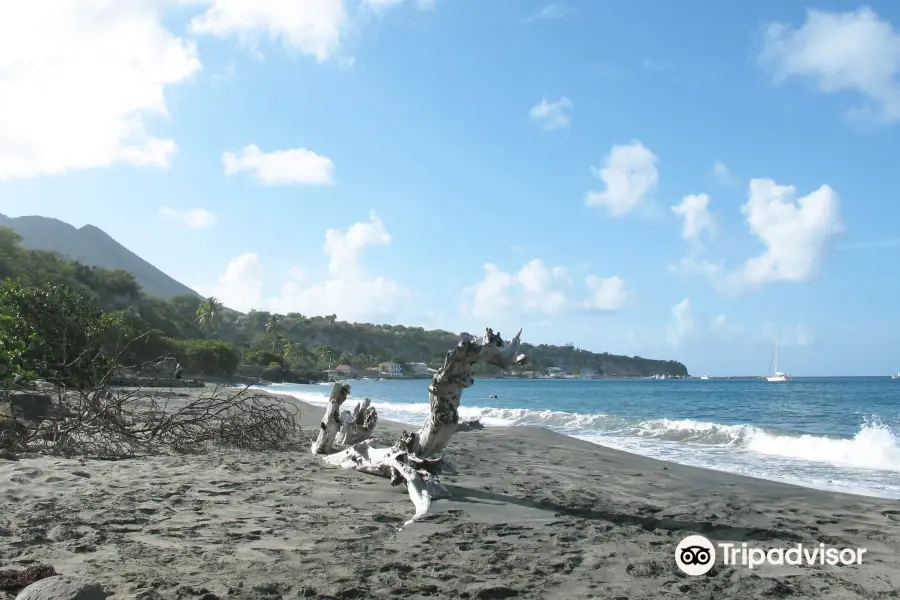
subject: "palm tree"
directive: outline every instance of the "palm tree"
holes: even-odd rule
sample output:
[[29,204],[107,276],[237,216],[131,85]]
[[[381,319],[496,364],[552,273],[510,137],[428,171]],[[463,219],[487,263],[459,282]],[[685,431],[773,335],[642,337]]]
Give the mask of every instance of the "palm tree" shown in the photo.
[[280,337],[279,333],[280,315],[274,314],[271,315],[266,323],[265,328],[266,333],[268,334],[272,341],[272,347],[273,353]]
[[210,334],[218,329],[222,319],[224,306],[216,297],[211,296],[201,301],[197,308],[195,318],[199,327],[205,334],[208,339]]

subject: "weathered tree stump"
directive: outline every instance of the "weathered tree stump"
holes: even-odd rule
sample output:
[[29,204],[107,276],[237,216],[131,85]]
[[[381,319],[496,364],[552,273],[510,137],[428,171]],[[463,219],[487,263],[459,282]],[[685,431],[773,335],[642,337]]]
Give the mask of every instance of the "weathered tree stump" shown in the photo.
[[[521,329],[508,344],[489,328],[480,340],[466,333],[462,334],[456,347],[448,352],[443,366],[435,375],[429,388],[430,413],[417,433],[404,431],[392,447],[379,447],[368,440],[378,418],[368,399],[352,413],[345,411],[343,420],[339,411],[349,392],[349,386],[337,383],[333,389],[317,440],[312,445],[312,454],[324,454],[323,461],[328,465],[390,478],[392,485],[406,484],[416,512],[407,524],[428,515],[433,499],[450,495],[439,479],[442,453],[455,432],[481,428],[477,421],[460,421],[458,411],[463,390],[474,384],[473,372],[476,364],[482,362],[503,368],[527,363],[527,356],[519,353]],[[339,451],[334,450],[335,439],[340,430],[347,447]],[[364,441],[355,439],[364,435]]]

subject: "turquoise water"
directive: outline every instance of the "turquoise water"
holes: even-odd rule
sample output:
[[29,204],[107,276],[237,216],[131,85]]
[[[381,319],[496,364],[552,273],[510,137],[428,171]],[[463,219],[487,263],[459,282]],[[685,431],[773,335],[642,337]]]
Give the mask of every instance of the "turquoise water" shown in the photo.
[[[594,443],[660,459],[807,486],[891,498],[900,498],[900,381],[889,378],[860,378],[796,379],[787,383],[770,383],[760,380],[479,380],[464,393],[460,413],[465,418],[478,417],[488,426],[541,426]],[[427,380],[351,380],[351,405],[365,397],[371,398],[383,418],[419,425],[428,411]],[[277,385],[273,389],[324,407],[330,385]]]

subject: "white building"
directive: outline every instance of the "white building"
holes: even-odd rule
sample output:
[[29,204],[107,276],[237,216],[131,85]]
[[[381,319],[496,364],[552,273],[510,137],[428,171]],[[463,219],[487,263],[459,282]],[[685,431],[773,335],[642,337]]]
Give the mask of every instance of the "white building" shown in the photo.
[[389,362],[379,364],[381,376],[395,377],[399,377],[403,376],[402,368],[400,364]]
[[429,374],[429,368],[427,364],[419,362],[420,363],[410,363],[410,367],[412,371],[412,375],[420,376]]

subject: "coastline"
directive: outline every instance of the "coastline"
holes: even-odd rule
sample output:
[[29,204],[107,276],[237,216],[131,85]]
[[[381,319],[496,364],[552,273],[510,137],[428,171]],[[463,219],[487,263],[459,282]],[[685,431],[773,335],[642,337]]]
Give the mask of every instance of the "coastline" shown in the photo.
[[[0,462],[0,503],[13,509],[0,517],[0,569],[36,561],[54,565],[58,572],[87,576],[101,582],[119,598],[424,598],[615,598],[792,596],[796,598],[863,598],[900,589],[896,558],[900,553],[900,505],[896,501],[817,490],[676,464],[611,449],[535,427],[491,427],[455,435],[446,455],[452,469],[442,478],[455,497],[436,501],[431,518],[396,531],[413,510],[404,489],[375,476],[325,468],[302,446],[295,452],[252,453],[220,450],[204,456],[153,457],[111,462],[40,457]],[[716,566],[708,576],[686,577],[674,564],[674,548],[682,538],[698,532],[712,539],[774,548],[798,543],[867,548],[863,564],[847,566]],[[315,433],[324,410],[286,395],[277,394],[302,410],[301,425],[306,436]],[[380,418],[375,437],[389,444],[407,426]]]

